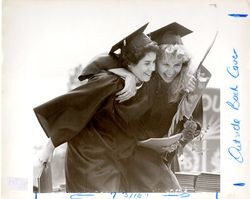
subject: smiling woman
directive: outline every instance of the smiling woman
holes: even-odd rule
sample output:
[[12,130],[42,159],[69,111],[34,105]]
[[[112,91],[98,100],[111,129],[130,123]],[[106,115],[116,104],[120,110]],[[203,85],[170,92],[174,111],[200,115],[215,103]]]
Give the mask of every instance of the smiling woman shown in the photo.
[[190,58],[187,53],[187,52],[183,46],[184,45],[178,45],[164,44],[160,46],[160,53],[158,54],[157,61],[157,67],[159,74],[163,80],[167,83],[169,83],[173,81],[177,75],[181,72],[182,68],[183,67],[187,66],[188,62]]
[[136,75],[137,79],[141,81],[142,82],[148,82],[150,80],[152,73],[155,69],[156,52],[149,52],[136,64],[129,64],[128,67],[131,72]]
[[[123,86],[123,79],[109,72],[102,72],[91,77],[87,83],[67,93],[39,106],[34,109],[36,115],[41,125],[49,139],[39,158],[41,166],[47,161],[56,147],[66,142],[68,143],[67,150],[65,172],[66,178],[66,191],[74,193],[79,192],[116,192],[129,191],[130,186],[129,181],[126,175],[127,171],[127,163],[128,159],[133,153],[136,145],[137,137],[134,133],[139,124],[137,124],[137,119],[147,111],[151,103],[149,96],[142,94],[148,92],[148,84],[143,84],[134,98],[121,105],[115,101],[115,95]],[[119,42],[111,49],[110,53],[115,64],[124,66],[131,70],[134,75],[142,82],[149,81],[152,72],[155,68],[156,53],[158,49],[158,45],[148,37],[143,32],[147,25],[146,24]],[[118,55],[113,53],[120,47],[122,53]],[[131,166],[134,162],[130,162]]]
[[[184,80],[189,78],[187,72],[189,61],[189,57],[183,46],[181,37],[192,32],[188,29],[177,23],[172,23],[148,34],[158,43],[160,47],[157,55],[156,70],[149,83],[150,89],[145,95],[149,96],[151,104],[150,109],[138,119],[140,125],[136,128],[136,132],[138,141],[145,140],[151,138],[161,138],[167,135],[168,130],[172,127],[172,121],[174,116],[177,111],[179,103],[185,92],[185,87],[191,91],[195,86],[195,80],[191,77],[187,83]],[[174,127],[174,134],[181,132],[183,134],[178,142],[167,148],[163,153],[159,153],[153,150],[141,146],[137,146],[135,152],[128,161],[133,162],[133,166],[128,165],[128,175],[132,184],[131,191],[148,192],[163,192],[172,190],[176,191],[180,189],[178,182],[174,175],[168,166],[171,165],[173,158],[176,158],[177,148],[184,146],[195,137],[199,135],[202,123],[202,105],[201,100],[193,114],[193,119],[189,120],[182,120]],[[126,78],[135,75],[130,71],[124,71],[124,68],[109,69],[115,73]],[[104,62],[95,67],[95,74],[99,71],[118,66],[112,65],[107,66]],[[93,62],[84,69],[81,76],[93,74]],[[116,99],[120,102],[126,103],[129,95],[124,90],[122,94],[120,91],[117,95],[121,94],[123,97]],[[127,77],[123,74],[127,72]],[[177,160],[172,162],[178,163]],[[178,164],[175,165],[177,170]]]

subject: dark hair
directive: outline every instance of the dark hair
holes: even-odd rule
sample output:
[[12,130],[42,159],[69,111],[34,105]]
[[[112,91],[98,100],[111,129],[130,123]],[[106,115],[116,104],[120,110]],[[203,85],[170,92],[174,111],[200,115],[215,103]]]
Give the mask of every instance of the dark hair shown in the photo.
[[119,60],[122,66],[126,68],[128,65],[129,64],[136,64],[149,52],[153,52],[158,53],[159,48],[156,42],[153,41],[144,46],[139,48],[135,48],[131,49],[132,48],[126,48],[126,46],[123,46],[122,50],[121,48],[121,53],[119,57]]

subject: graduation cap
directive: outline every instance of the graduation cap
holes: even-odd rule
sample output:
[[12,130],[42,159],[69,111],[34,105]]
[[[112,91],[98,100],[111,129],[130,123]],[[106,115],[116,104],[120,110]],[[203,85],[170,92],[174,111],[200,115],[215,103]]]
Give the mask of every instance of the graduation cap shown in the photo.
[[109,54],[113,54],[116,50],[121,49],[124,47],[126,47],[128,51],[134,51],[139,48],[144,46],[152,42],[152,40],[146,35],[143,32],[146,28],[148,24],[149,23],[147,23],[126,37],[124,38],[113,46],[110,51]]
[[175,22],[173,23],[172,23],[159,29],[148,34],[151,39],[159,44],[183,44],[181,38],[182,37],[187,35],[193,32],[185,27]]

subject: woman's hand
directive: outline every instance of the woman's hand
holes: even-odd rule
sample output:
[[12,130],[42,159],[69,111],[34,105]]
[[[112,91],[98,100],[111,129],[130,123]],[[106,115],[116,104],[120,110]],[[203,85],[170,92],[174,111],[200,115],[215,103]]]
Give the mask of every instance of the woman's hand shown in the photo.
[[184,91],[188,92],[186,93],[192,92],[194,91],[196,87],[197,79],[194,75],[188,74],[187,75],[184,82],[185,86],[184,84]]
[[179,147],[180,143],[178,140],[177,142],[176,142],[169,146],[163,147],[164,151],[161,155],[162,158],[166,160],[167,160],[167,156],[168,154],[173,152]]
[[116,99],[120,103],[125,101],[136,95],[137,90],[136,87],[137,78],[130,72],[125,69],[121,68],[116,68],[118,69],[110,69],[110,71],[116,74],[124,79],[125,79],[125,84],[124,88],[120,91],[115,94],[118,96]]
[[116,94],[118,97],[115,99],[120,103],[125,101],[136,95],[137,90],[136,89],[136,77],[134,75],[130,76],[132,75],[125,77],[125,85],[123,89],[117,93]]
[[38,155],[38,158],[39,162],[41,165],[42,166],[51,160],[55,147],[54,146],[51,139],[49,137],[49,139],[46,145],[44,146],[43,147],[41,151]]
[[165,151],[166,152],[170,153],[174,151],[178,148],[179,144],[180,144],[178,140],[177,142],[176,142],[169,146],[163,147],[163,148]]
[[184,129],[182,131],[182,136],[181,140],[185,142],[189,142],[189,141],[193,140],[194,137],[198,135],[196,135],[197,131],[197,128],[198,126],[196,122],[192,120],[187,120],[184,124]]

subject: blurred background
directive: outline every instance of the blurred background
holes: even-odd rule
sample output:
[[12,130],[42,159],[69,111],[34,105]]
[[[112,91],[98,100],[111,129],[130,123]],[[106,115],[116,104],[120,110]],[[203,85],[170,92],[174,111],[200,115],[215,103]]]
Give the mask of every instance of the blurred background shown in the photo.
[[[36,183],[33,178],[33,167],[35,169],[36,162],[35,158],[37,153],[48,140],[35,117],[32,109],[40,104],[66,92],[75,85],[75,78],[81,69],[97,54],[108,51],[112,45],[145,23],[151,22],[145,32],[148,33],[165,25],[176,21],[190,29],[194,32],[182,39],[193,57],[194,66],[197,66],[211,42],[217,30],[219,34],[213,48],[204,63],[205,67],[213,74],[204,96],[204,117],[203,136],[202,140],[196,140],[188,145],[184,151],[185,159],[180,166],[183,171],[197,171],[220,172],[220,88],[225,86],[222,80],[224,66],[231,63],[231,59],[225,61],[225,57],[231,57],[231,48],[243,38],[246,31],[242,30],[242,37],[238,37],[234,32],[235,22],[228,20],[227,13],[231,11],[235,12],[240,9],[244,8],[244,1],[240,4],[227,3],[214,0],[205,0],[201,1],[191,0],[183,1],[157,0],[153,1],[147,0],[143,1],[139,0],[109,0],[105,1],[97,0],[9,0],[3,2],[3,42],[2,91],[2,97],[3,149],[9,152],[2,155],[2,160],[8,160],[8,163],[2,165],[4,176],[11,176],[28,177],[31,183]],[[54,189],[63,189],[64,180],[63,176],[65,145],[56,149],[52,164],[53,185]],[[243,22],[238,21],[239,25],[238,31],[241,32]],[[228,43],[228,37],[235,38]],[[246,61],[246,57],[242,57],[242,62]]]

